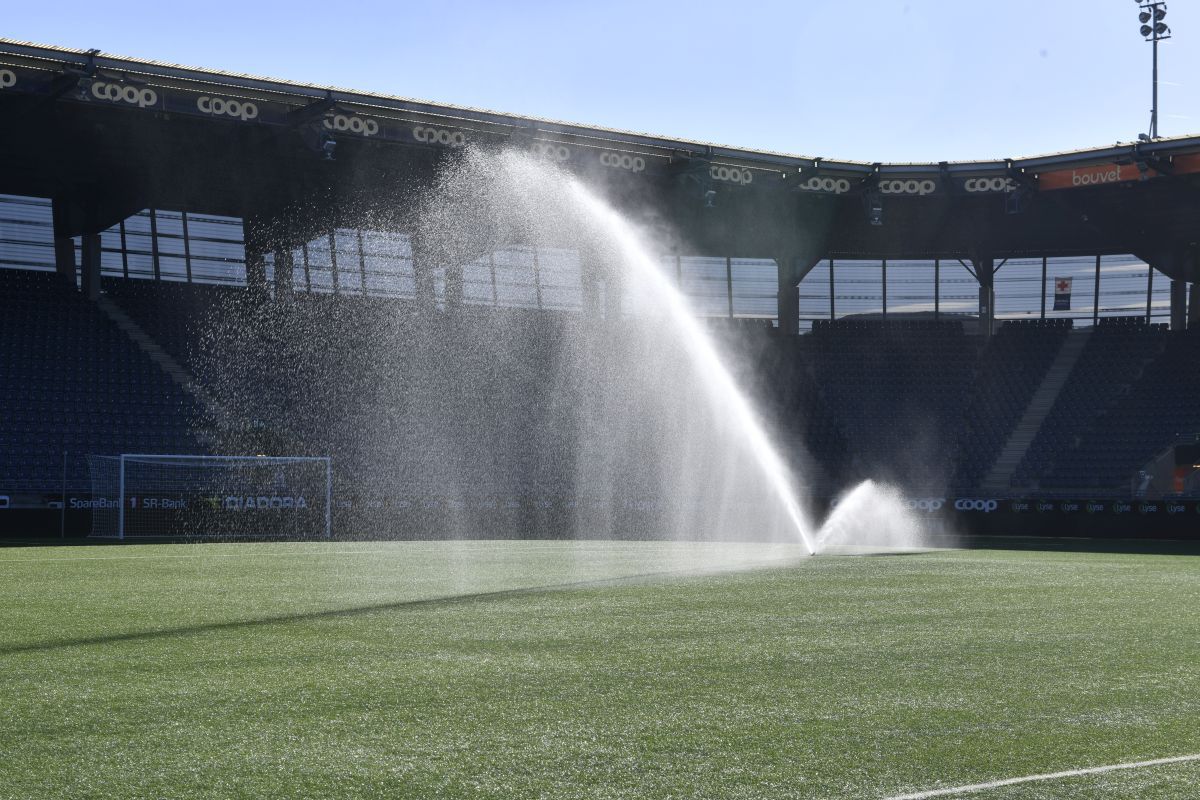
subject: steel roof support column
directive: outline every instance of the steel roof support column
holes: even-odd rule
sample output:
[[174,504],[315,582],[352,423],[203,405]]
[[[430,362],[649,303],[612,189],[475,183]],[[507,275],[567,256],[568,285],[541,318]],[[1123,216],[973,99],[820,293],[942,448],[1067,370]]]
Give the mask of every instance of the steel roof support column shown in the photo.
[[[778,271],[777,311],[778,329],[782,335],[794,336],[799,334],[799,320],[800,316],[798,286],[803,279],[824,258],[823,254],[786,252],[775,257]],[[830,297],[830,307],[831,319],[833,314],[832,265],[831,262]]]
[[1186,329],[1186,303],[1187,285],[1185,281],[1178,279],[1172,279],[1170,286],[1170,330],[1175,331],[1181,331]]
[[433,256],[420,234],[413,232],[410,236],[411,248],[415,281],[415,291],[417,308],[419,313],[432,314],[436,311],[436,282],[435,277],[436,269]]
[[277,300],[282,301],[290,300],[293,294],[294,284],[294,257],[292,249],[285,246],[277,245],[274,254],[274,278],[275,296]]
[[101,258],[101,235],[97,233],[84,233],[81,238],[81,288],[86,297],[90,300],[98,299],[100,292]]
[[581,247],[579,251],[582,312],[589,324],[596,324],[600,322],[603,316],[603,309],[602,286],[605,273],[598,252],[592,247]]
[[69,232],[67,201],[55,197],[52,203],[52,215],[54,250],[56,271],[62,280],[74,288],[76,284],[76,258],[74,241]]
[[992,335],[994,327],[994,307],[995,303],[994,282],[995,267],[993,258],[989,256],[971,258],[979,285],[979,303],[978,308],[979,330],[980,335],[986,339]]
[[1198,284],[1192,281],[1191,286],[1188,316],[1188,328],[1193,329],[1200,328],[1200,292],[1197,288]]

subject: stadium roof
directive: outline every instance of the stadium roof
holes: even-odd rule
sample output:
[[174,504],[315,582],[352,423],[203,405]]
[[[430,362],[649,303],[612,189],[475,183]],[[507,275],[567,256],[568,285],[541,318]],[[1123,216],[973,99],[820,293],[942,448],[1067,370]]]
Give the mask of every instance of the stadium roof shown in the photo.
[[786,153],[570,122],[370,92],[329,85],[315,84],[105,53],[100,51],[45,45],[0,37],[0,64],[29,65],[33,63],[66,64],[116,72],[150,82],[162,82],[195,88],[197,84],[236,89],[248,96],[303,102],[331,98],[339,105],[407,111],[444,118],[522,128],[535,124],[540,132],[567,134],[667,149],[777,163],[781,166],[820,166],[826,169],[853,172],[885,171],[903,173],[934,170],[969,171],[1003,168],[1030,169],[1101,162],[1128,155],[1134,148],[1143,153],[1200,151],[1200,133],[1157,139],[1152,142],[1126,142],[1030,156],[935,162],[877,162],[866,160],[826,159],[819,156]]
[[0,109],[8,121],[0,154],[0,192],[69,199],[74,207],[67,230],[102,230],[145,207],[184,208],[264,219],[289,219],[290,236],[304,236],[342,220],[360,220],[363,209],[400,208],[422,191],[448,154],[465,145],[524,148],[583,175],[635,218],[657,218],[692,251],[811,261],[814,257],[961,258],[1113,253],[1138,253],[1168,274],[1196,279],[1195,247],[1200,229],[1200,135],[1122,143],[1029,157],[934,163],[869,163],[771,152],[563,122],[345,89],[0,39]]

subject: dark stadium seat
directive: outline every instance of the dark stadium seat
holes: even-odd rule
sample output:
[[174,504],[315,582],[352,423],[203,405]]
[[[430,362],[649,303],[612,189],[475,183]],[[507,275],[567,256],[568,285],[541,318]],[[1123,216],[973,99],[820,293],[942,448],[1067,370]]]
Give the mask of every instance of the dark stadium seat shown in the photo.
[[191,399],[94,305],[52,272],[0,269],[0,339],[5,342],[4,379],[0,386],[0,418],[5,436],[0,441],[0,491],[56,493],[63,489],[65,453],[67,489],[89,489],[85,455],[141,451],[160,452],[198,452],[202,450],[191,430],[198,413]]
[[958,458],[952,486],[963,491],[977,488],[986,476],[1038,388],[1071,326],[1071,320],[1032,320],[1005,322],[982,351],[958,444]]
[[960,321],[908,320],[884,321],[849,319],[814,324],[811,336],[803,338],[805,354],[811,359],[815,378],[828,407],[834,410],[850,453],[849,473],[856,476],[883,478],[897,482],[915,491],[945,486],[948,481],[977,356],[975,344],[964,335]]
[[[1014,475],[1014,485],[1025,488],[1039,486],[1050,488],[1096,488],[1107,485],[1093,469],[1081,469],[1075,453],[1086,433],[1097,424],[1097,420],[1120,401],[1142,377],[1144,368],[1162,351],[1168,333],[1163,328],[1147,326],[1142,318],[1103,318],[1093,332],[1055,403]],[[1123,478],[1128,482],[1131,472]]]

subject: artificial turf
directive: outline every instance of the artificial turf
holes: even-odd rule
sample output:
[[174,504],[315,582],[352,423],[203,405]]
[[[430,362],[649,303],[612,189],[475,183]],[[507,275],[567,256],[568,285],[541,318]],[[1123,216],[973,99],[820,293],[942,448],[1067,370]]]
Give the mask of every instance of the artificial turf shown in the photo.
[[[950,551],[900,556],[795,558],[788,548],[642,543],[416,542],[389,544],[185,545],[0,549],[0,798],[85,797],[871,798],[1082,767],[1200,753],[1200,560],[1194,557],[979,551]],[[1000,800],[1090,797],[1188,798],[1200,795],[1200,762],[997,788],[972,796]],[[778,561],[742,571],[720,570],[770,558]]]

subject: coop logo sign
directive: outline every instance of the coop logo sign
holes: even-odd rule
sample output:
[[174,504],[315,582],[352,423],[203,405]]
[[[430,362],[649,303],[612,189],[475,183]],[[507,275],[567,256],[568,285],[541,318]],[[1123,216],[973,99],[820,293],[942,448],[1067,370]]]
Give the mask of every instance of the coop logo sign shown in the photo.
[[803,182],[798,186],[802,191],[832,193],[833,194],[843,194],[849,192],[851,187],[850,181],[845,178],[839,178],[814,176]]
[[338,132],[347,132],[367,137],[376,135],[379,131],[379,123],[374,119],[342,114],[330,114],[324,118],[323,124],[326,129]]
[[929,179],[909,179],[905,180],[880,180],[879,185],[880,194],[895,194],[924,196],[933,193],[936,189],[936,183]]
[[132,85],[97,81],[91,85],[91,96],[98,100],[135,105],[143,109],[158,104],[158,95],[156,91],[148,87],[140,87]]
[[914,498],[906,500],[906,505],[907,509],[933,513],[942,509],[945,502],[944,498]]
[[549,158],[555,161],[563,162],[569,160],[571,156],[571,152],[569,148],[560,144],[544,142],[534,142],[532,146],[532,152],[539,156]]
[[964,190],[969,193],[986,193],[1009,192],[1013,191],[1017,188],[1015,182],[1006,177],[978,177],[965,179],[963,185]]
[[467,140],[464,132],[431,127],[415,126],[413,130],[413,135],[417,142],[432,144],[439,144],[454,147],[466,146]]
[[991,513],[997,510],[998,506],[998,501],[991,499],[957,499],[954,504],[954,508],[959,511],[974,511],[986,513]]
[[599,159],[601,164],[608,167],[623,169],[636,173],[643,171],[646,165],[645,159],[640,156],[634,156],[627,154],[608,151],[604,151],[600,155]]
[[199,111],[205,114],[216,116],[225,116],[245,121],[256,119],[259,115],[258,106],[253,102],[221,97],[202,96],[197,99],[196,107]]
[[287,496],[238,496],[226,496],[221,504],[225,510],[238,511],[276,510],[293,510],[305,509],[309,508],[304,496],[293,497]]
[[712,165],[709,169],[710,177],[714,179],[744,185],[750,184],[753,180],[753,175],[749,169],[736,167],[731,167]]
[[10,70],[4,69],[0,69],[0,89],[5,89],[13,87],[16,84],[17,80],[16,74]]

